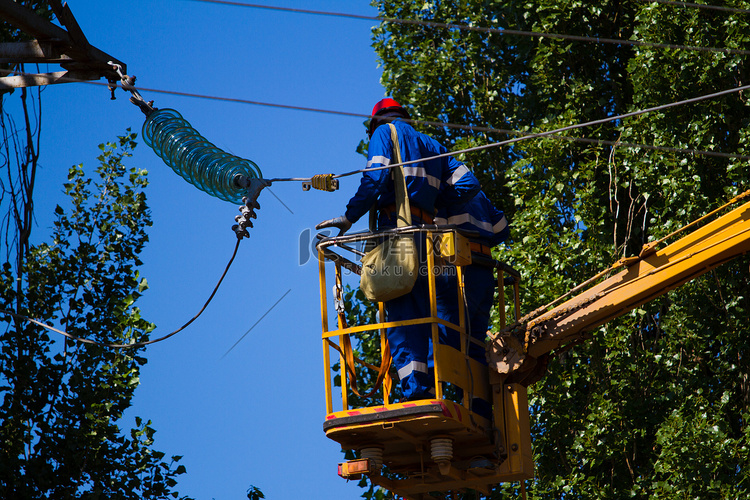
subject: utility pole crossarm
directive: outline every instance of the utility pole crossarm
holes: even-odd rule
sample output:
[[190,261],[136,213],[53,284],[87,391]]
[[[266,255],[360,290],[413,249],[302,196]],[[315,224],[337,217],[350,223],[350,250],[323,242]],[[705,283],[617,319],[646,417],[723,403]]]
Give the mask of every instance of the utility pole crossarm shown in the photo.
[[67,4],[61,5],[60,0],[50,0],[50,6],[57,18],[68,31],[38,16],[34,12],[12,0],[0,0],[0,16],[4,22],[10,24],[34,38],[32,41],[0,43],[0,63],[13,65],[25,63],[53,63],[58,64],[68,71],[34,75],[21,75],[0,77],[0,93],[14,88],[82,80],[96,80],[103,78],[119,81],[119,77],[109,64],[110,61],[120,65],[124,72],[126,67],[124,63],[91,45],[84,35]]

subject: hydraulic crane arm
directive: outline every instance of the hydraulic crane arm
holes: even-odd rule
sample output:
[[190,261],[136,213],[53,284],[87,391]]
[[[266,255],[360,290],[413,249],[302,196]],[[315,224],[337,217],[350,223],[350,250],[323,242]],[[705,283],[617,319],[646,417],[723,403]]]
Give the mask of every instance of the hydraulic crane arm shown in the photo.
[[[528,385],[542,377],[545,363],[538,363],[538,359],[545,359],[547,354],[562,346],[583,339],[586,332],[670,291],[724,263],[750,251],[750,202],[739,207],[659,250],[652,244],[646,245],[639,256],[624,259],[618,263],[625,269],[580,293],[564,303],[550,310],[531,315],[491,336],[490,349],[490,367],[501,375],[510,375],[512,380]],[[740,198],[747,198],[750,192],[745,192]]]

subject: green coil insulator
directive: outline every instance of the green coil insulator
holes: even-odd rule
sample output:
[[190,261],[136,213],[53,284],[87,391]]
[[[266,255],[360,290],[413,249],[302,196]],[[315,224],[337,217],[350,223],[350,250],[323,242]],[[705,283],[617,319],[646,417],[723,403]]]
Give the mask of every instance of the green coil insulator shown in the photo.
[[226,153],[201,136],[178,112],[172,109],[159,109],[148,116],[143,126],[142,134],[145,142],[162,158],[165,163],[186,180],[207,193],[223,200],[240,204],[247,190],[235,184],[235,177],[239,175],[249,178],[261,178],[262,174],[254,162]]

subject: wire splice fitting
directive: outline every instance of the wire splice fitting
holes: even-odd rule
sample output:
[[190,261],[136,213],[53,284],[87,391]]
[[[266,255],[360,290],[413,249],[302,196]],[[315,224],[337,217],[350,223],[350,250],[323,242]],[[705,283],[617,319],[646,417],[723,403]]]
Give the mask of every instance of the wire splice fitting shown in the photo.
[[238,224],[233,225],[232,229],[240,240],[245,237],[249,237],[249,232],[246,230],[253,227],[251,219],[256,219],[257,215],[254,210],[260,210],[260,205],[257,200],[263,188],[270,186],[271,182],[265,179],[249,178],[238,174],[233,180],[236,184],[247,188],[246,196],[242,197],[243,205],[239,206],[240,215],[235,216],[235,220]]
[[303,182],[302,187],[304,191],[309,191],[311,187],[319,190],[331,192],[337,190],[339,187],[339,180],[333,178],[333,174],[319,174],[312,177],[310,182]]

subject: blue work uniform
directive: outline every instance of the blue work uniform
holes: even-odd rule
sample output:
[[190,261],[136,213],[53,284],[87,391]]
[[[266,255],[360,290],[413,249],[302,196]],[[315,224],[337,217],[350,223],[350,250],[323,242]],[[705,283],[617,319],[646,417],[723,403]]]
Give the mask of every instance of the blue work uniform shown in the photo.
[[[504,213],[496,208],[481,190],[472,200],[465,204],[441,209],[434,221],[439,225],[453,225],[461,229],[471,232],[469,238],[472,244],[472,253],[491,258],[491,248],[508,238],[510,228]],[[489,323],[490,313],[494,299],[495,279],[493,269],[481,264],[474,264],[464,267],[464,285],[468,308],[467,317],[472,337],[484,342]],[[440,275],[438,286],[438,316],[458,325],[458,306],[457,287],[454,276]],[[469,352],[472,358],[486,364],[484,350],[472,343]],[[453,341],[444,343],[458,348],[458,335],[443,334],[440,338],[453,337]]]
[[[504,213],[496,208],[481,190],[472,200],[465,204],[439,210],[435,223],[439,225],[454,225],[461,229],[471,232],[472,254],[491,258],[491,248],[508,238],[510,229]],[[471,337],[484,343],[489,325],[491,308],[494,302],[495,278],[492,268],[480,263],[475,263],[463,268],[467,326]],[[459,305],[456,276],[445,273],[436,277],[437,293],[437,311],[439,317],[457,325],[459,324]],[[455,330],[439,325],[440,342],[460,351],[459,334]],[[486,365],[485,349],[471,342],[468,349],[470,357]],[[479,413],[486,416],[490,410],[486,403],[480,403]],[[473,406],[478,406],[476,399]]]
[[[403,163],[415,160],[422,160],[402,166],[411,207],[423,210],[431,217],[435,215],[435,205],[450,205],[467,202],[479,191],[480,187],[478,180],[465,165],[451,156],[432,159],[430,157],[448,153],[447,149],[429,136],[419,132],[402,120],[396,118],[393,122],[397,130]],[[357,192],[349,201],[345,215],[348,220],[353,223],[359,220],[376,203],[379,211],[395,204],[395,191],[390,169],[381,169],[370,172],[364,172]],[[392,163],[393,145],[388,124],[380,126],[374,131],[369,143],[367,169],[387,166]]]
[[[412,224],[432,224],[436,204],[445,205],[467,202],[481,189],[478,180],[464,164],[449,156],[433,159],[429,158],[447,152],[446,148],[430,137],[417,131],[405,122],[397,119],[392,122],[397,130],[402,161],[422,160],[403,167],[407,191],[412,211]],[[428,373],[428,354],[432,328],[427,324],[389,328],[387,333],[394,365],[398,372],[403,399],[427,399],[434,384]],[[359,188],[347,205],[346,218],[353,223],[360,219],[375,204],[379,211],[378,226],[380,230],[396,227],[395,190],[389,168],[363,173]],[[385,303],[387,322],[429,317],[429,294],[426,270],[426,248],[424,235],[418,232],[415,238],[419,252],[420,270],[414,287],[410,293]],[[390,165],[393,161],[393,143],[389,128],[386,124],[378,127],[373,133],[369,143],[367,169]]]

